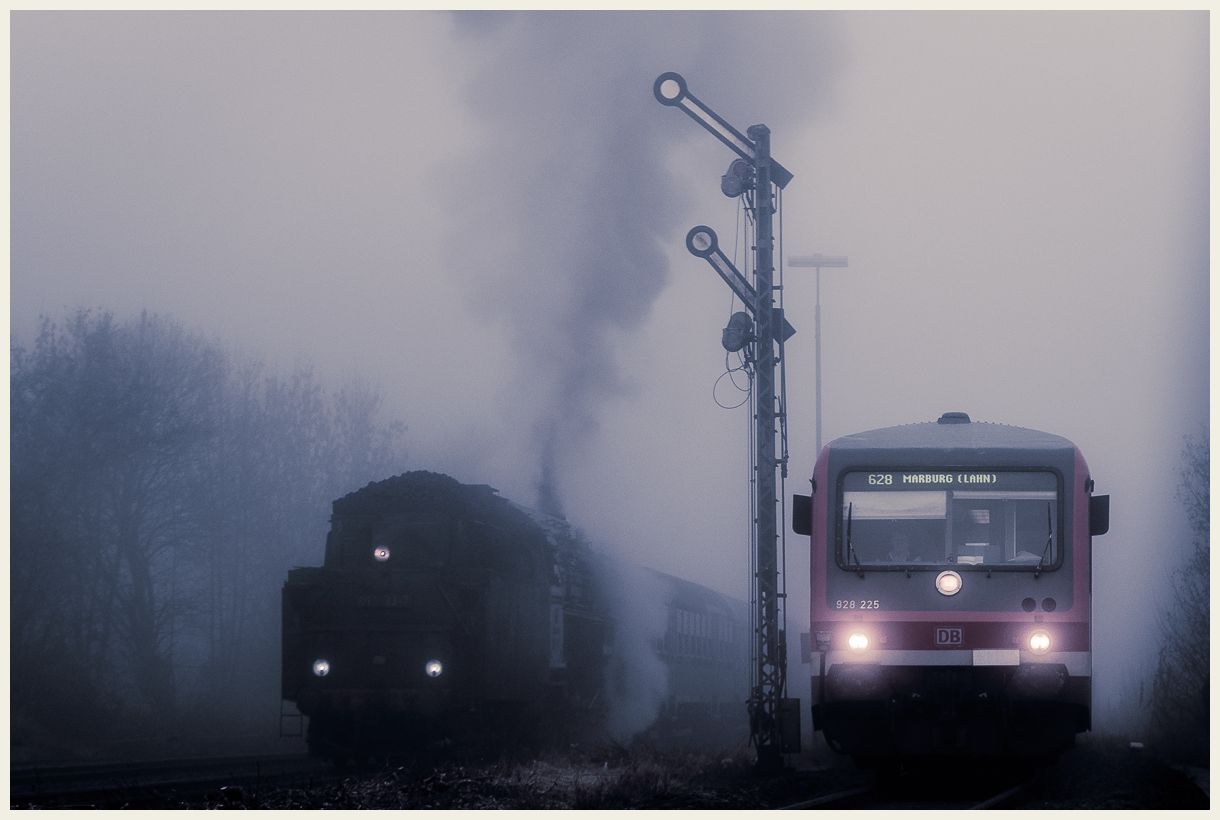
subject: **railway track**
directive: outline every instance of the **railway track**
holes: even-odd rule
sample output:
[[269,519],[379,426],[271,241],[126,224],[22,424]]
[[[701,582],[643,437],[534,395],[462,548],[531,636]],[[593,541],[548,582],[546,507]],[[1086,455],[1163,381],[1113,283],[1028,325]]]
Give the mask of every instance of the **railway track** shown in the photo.
[[849,766],[806,768],[763,779],[743,765],[727,767],[718,755],[700,763],[646,753],[608,763],[600,757],[522,761],[390,760],[339,769],[301,755],[202,759],[80,766],[24,766],[11,768],[10,808],[81,808],[438,809],[672,808],[677,809],[910,810],[1181,808],[1207,809],[1207,795],[1181,774],[1150,759],[1096,742],[1068,753],[1051,767],[982,766],[960,761],[939,761],[883,776]]
[[144,802],[163,806],[175,799],[189,800],[214,792],[221,802],[237,802],[265,787],[287,785],[295,782],[314,784],[336,777],[330,765],[304,755],[266,755],[125,762],[13,766],[10,771],[10,808],[112,808],[135,807]]
[[917,780],[915,774],[906,774],[894,780],[887,780],[831,793],[780,807],[783,810],[832,810],[853,809],[886,810],[938,809],[943,810],[980,810],[1010,808],[1020,800],[1026,789],[1027,781],[1023,779],[1007,778],[995,783],[976,783],[967,788],[953,790],[945,786],[938,786],[926,780]]

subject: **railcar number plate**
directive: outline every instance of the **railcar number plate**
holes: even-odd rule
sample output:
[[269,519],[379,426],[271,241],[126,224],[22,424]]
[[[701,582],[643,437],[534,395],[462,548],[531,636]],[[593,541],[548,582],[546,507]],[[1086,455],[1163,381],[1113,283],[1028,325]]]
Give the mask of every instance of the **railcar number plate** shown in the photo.
[[880,604],[879,600],[873,599],[839,599],[834,601],[834,608],[837,610],[875,610],[880,609]]

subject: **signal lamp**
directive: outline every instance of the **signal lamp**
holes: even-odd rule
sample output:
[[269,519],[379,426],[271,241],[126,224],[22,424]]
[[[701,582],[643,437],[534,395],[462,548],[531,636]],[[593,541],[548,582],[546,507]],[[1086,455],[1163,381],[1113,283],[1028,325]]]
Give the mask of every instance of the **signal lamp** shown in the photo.
[[739,158],[733,160],[725,174],[721,178],[721,189],[723,194],[731,198],[739,196],[753,185],[753,167],[748,161]]
[[385,562],[389,560],[391,552],[389,548],[385,546],[377,546],[373,552],[374,559],[379,562]]
[[312,670],[314,675],[319,677],[323,677],[327,676],[330,670],[330,663],[324,659],[316,659],[312,666]]
[[752,330],[752,321],[749,315],[741,311],[732,314],[727,325],[722,332],[722,345],[727,352],[737,352],[743,349],[747,343],[753,339]]
[[431,678],[437,678],[443,673],[443,665],[441,661],[436,659],[432,659],[427,661],[424,668],[426,675]]

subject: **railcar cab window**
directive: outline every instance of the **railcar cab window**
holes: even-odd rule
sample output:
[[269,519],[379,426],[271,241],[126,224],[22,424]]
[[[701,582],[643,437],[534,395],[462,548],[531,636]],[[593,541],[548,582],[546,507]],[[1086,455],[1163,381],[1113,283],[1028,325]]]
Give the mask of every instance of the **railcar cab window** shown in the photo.
[[839,563],[848,568],[867,570],[934,568],[949,565],[988,569],[1045,570],[1059,565],[1060,489],[1057,474],[1047,471],[943,470],[931,471],[895,471],[847,472],[841,479],[839,515],[836,523]]

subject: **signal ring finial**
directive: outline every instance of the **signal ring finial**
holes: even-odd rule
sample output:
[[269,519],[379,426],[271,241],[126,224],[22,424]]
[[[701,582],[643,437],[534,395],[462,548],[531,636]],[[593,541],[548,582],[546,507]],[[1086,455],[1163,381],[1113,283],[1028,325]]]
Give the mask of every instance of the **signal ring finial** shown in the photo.
[[676,72],[665,72],[658,77],[654,83],[654,97],[662,104],[668,106],[678,106],[688,94],[686,82],[682,76]]

